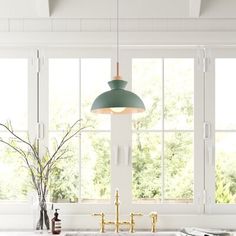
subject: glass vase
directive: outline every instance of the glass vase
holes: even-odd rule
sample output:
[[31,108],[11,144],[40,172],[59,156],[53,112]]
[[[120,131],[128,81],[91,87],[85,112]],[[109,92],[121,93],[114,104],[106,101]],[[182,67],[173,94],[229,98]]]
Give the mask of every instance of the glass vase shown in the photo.
[[37,198],[33,203],[33,227],[36,233],[45,233],[50,231],[50,221],[51,211],[47,209],[47,204],[46,200]]

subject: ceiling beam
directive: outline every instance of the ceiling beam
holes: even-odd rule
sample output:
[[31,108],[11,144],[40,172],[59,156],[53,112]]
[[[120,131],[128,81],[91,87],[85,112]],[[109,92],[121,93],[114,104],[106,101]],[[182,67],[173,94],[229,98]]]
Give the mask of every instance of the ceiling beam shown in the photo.
[[193,18],[197,18],[200,17],[201,6],[201,2],[203,1],[200,0],[189,0],[189,16]]
[[35,0],[36,2],[36,8],[38,13],[38,17],[50,17],[50,7],[49,0]]

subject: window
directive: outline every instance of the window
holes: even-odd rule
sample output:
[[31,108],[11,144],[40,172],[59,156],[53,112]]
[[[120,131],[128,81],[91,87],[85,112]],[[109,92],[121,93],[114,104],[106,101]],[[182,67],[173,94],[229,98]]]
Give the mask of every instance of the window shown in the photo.
[[[22,136],[36,137],[37,121],[43,124],[44,135],[39,140],[42,153],[46,146],[53,150],[57,142],[70,124],[79,119],[86,128],[69,143],[70,152],[67,158],[58,163],[55,174],[52,176],[49,200],[59,205],[65,214],[89,213],[96,211],[113,212],[113,196],[115,189],[119,189],[124,214],[134,211],[140,211],[146,214],[155,209],[161,214],[234,213],[236,206],[236,177],[235,173],[236,163],[235,159],[236,151],[234,143],[236,135],[236,114],[233,108],[235,99],[235,79],[236,50],[217,49],[205,50],[206,58],[204,66],[204,50],[191,47],[156,48],[152,49],[139,47],[131,48],[125,47],[120,50],[120,72],[124,80],[128,81],[127,89],[131,89],[143,99],[146,106],[146,112],[141,114],[114,116],[96,115],[90,112],[91,105],[96,96],[109,89],[107,83],[112,77],[115,66],[114,53],[111,49],[97,48],[90,49],[86,48],[48,48],[40,51],[40,65],[39,78],[37,82],[37,66],[35,50],[32,54],[25,50],[0,54],[0,76],[2,83],[0,91],[1,123],[10,120],[17,133]],[[17,155],[1,144],[0,149],[0,199],[2,204],[5,200],[12,200],[16,205],[20,201],[25,203],[17,213],[28,213],[31,205],[30,198],[32,191],[24,164]],[[8,138],[1,128],[0,133],[2,138]]]
[[[203,78],[201,72],[202,65],[198,63],[198,55],[196,51],[187,49],[180,50],[158,49],[154,50],[142,49],[128,49],[121,52],[123,65],[125,73],[123,77],[127,78],[131,77],[130,84],[132,81],[132,90],[143,98],[146,108],[146,113],[134,114],[130,122],[128,117],[126,121],[132,123],[132,133],[126,132],[130,137],[130,143],[132,150],[132,164],[125,174],[132,179],[131,183],[126,184],[131,188],[131,193],[126,197],[135,210],[139,210],[147,212],[153,209],[157,209],[159,213],[186,213],[203,211],[203,174],[204,176],[203,163],[204,157],[202,152],[203,148],[202,130],[203,118],[203,99],[202,95],[203,87]],[[122,173],[126,172],[122,169]]]
[[233,88],[235,84],[235,73],[234,69],[236,65],[235,53],[236,53],[234,49],[225,49],[215,49],[209,52],[212,58],[212,63],[209,63],[209,68],[206,74],[207,75],[206,82],[206,87],[208,103],[206,103],[206,118],[209,122],[207,130],[206,147],[206,166],[209,171],[209,177],[206,182],[208,190],[207,206],[206,210],[209,212],[218,213],[235,213],[236,193],[236,177],[234,169],[236,165],[235,154],[236,152],[234,142],[236,132],[235,119],[236,115],[233,108],[235,98],[235,94]]
[[133,195],[134,199],[143,200],[155,199],[158,202],[186,202],[184,203],[193,202],[194,180],[193,162],[194,160],[194,58],[154,58],[148,59],[146,58],[132,59],[133,85],[134,92],[140,93],[147,107],[146,112],[140,115],[134,116],[133,121]]
[[[79,102],[79,61],[78,59],[49,59],[49,134],[49,144],[53,150],[57,139],[59,143],[60,138],[66,131],[68,124],[72,124],[80,117],[79,110],[80,105]],[[79,137],[75,137],[70,143],[70,157],[64,160],[60,161],[59,165],[56,166],[57,170],[55,175],[51,181],[55,183],[52,185],[51,194],[52,201],[61,201],[78,202],[78,197],[80,176],[79,165]]]
[[235,143],[234,145],[236,134],[236,113],[234,109],[232,109],[234,106],[234,102],[236,98],[234,90],[236,83],[235,79],[236,73],[235,74],[236,58],[216,58],[215,63],[215,161],[215,180],[216,184],[215,197],[215,202],[219,204],[226,203],[236,203],[236,172],[235,174],[236,163],[235,156],[236,152]]
[[[0,93],[1,121],[1,123],[14,127],[15,132],[22,137],[27,137],[28,123],[28,58],[8,58],[9,56],[6,58],[0,58],[0,76],[1,80]],[[26,200],[30,187],[28,181],[28,177],[24,164],[19,155],[12,151],[13,150],[3,143],[0,143],[0,200]],[[1,127],[0,132],[1,140],[8,141],[10,137],[9,133]],[[19,179],[18,176],[22,176]]]
[[90,112],[91,105],[96,96],[105,90],[106,82],[110,80],[111,75],[110,70],[111,66],[111,62],[109,58],[49,58],[49,137],[48,135],[49,144],[54,144],[53,140],[58,140],[65,131],[68,124],[72,124],[78,119],[82,119],[81,125],[88,127],[82,133],[70,141],[70,157],[63,160],[57,166],[56,174],[54,175],[52,180],[55,184],[52,186],[51,193],[52,202],[73,202],[93,200],[106,200],[110,199],[110,127],[110,117],[101,117],[94,115]]

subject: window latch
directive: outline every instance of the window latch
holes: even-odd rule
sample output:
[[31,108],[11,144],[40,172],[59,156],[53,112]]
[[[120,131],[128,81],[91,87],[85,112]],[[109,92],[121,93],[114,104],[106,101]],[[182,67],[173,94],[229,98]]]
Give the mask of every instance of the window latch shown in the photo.
[[208,122],[204,122],[203,127],[203,137],[205,140],[210,138],[211,126]]
[[206,205],[207,203],[207,194],[205,188],[203,191],[203,204]]
[[206,73],[207,71],[207,58],[205,56],[203,59],[203,72]]
[[125,161],[126,166],[129,166],[130,162],[130,147],[131,146],[128,145],[124,146]]
[[44,137],[44,127],[43,123],[37,123],[37,139],[43,139]]
[[40,63],[41,63],[40,59],[39,50],[37,50],[36,59],[36,71],[39,75],[40,71]]
[[119,146],[118,145],[114,145],[112,148],[113,155],[114,159],[114,163],[116,166],[119,165]]

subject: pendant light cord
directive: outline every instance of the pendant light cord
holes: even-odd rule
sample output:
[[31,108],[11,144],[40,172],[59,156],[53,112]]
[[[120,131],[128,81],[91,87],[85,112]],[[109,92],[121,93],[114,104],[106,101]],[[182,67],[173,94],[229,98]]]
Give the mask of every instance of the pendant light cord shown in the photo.
[[117,76],[119,76],[119,0],[117,0],[117,13],[116,20],[117,26],[116,28],[117,32],[117,36],[116,34],[117,38]]

